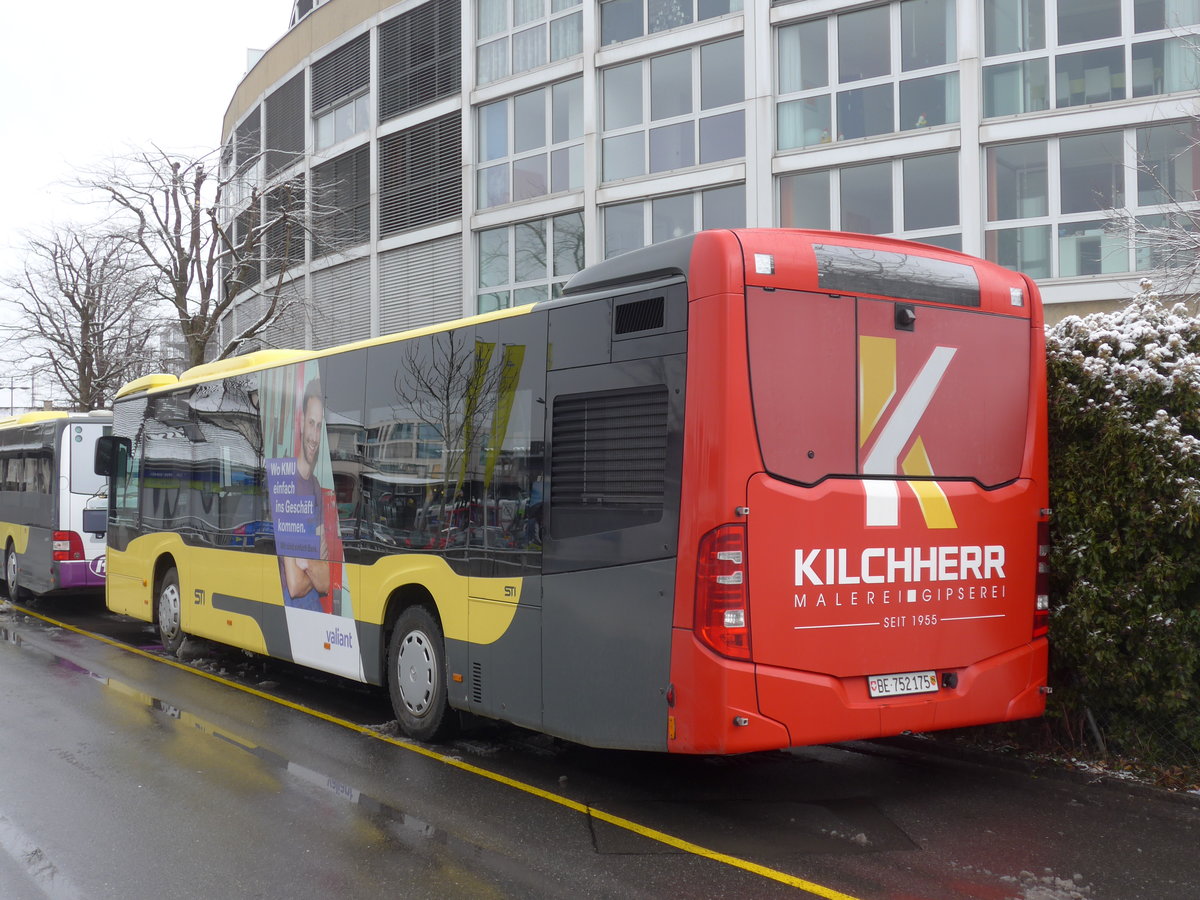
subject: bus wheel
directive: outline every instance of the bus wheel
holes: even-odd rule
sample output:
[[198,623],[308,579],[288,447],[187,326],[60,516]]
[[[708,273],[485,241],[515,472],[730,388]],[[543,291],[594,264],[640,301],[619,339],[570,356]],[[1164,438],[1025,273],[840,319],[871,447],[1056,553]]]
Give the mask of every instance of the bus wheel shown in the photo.
[[183,643],[184,635],[181,625],[181,598],[178,575],[174,567],[165,572],[159,585],[156,603],[158,631],[162,645],[168,653],[175,654]]
[[389,650],[389,688],[392,704],[402,729],[409,737],[421,741],[437,741],[446,739],[452,734],[457,720],[448,707],[443,633],[435,618],[423,606],[410,606],[400,616],[392,632]]
[[27,591],[19,585],[18,570],[18,557],[14,547],[10,543],[6,552],[5,569],[6,587],[9,600],[13,602],[20,602],[28,599]]

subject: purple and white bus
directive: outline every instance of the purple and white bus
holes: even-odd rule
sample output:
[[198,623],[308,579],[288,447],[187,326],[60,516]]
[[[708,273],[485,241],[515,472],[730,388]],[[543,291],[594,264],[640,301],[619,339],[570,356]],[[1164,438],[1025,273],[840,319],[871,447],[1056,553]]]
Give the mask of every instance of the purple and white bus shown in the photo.
[[111,431],[111,412],[72,413],[48,411],[23,414],[0,419],[0,545],[3,549],[3,576],[10,600],[17,601],[51,593],[102,593],[105,581],[106,478],[94,474],[94,449],[97,438]]

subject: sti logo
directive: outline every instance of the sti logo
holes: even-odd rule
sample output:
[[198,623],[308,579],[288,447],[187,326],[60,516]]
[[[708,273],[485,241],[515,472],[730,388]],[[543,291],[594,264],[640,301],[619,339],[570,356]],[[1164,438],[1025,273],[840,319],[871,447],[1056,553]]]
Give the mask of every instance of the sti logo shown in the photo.
[[[859,340],[860,428],[860,452],[870,446],[862,463],[862,472],[867,475],[930,477],[935,473],[922,438],[915,433],[957,350],[937,345],[911,382],[899,391],[897,372],[897,343],[895,339],[862,335]],[[866,521],[867,527],[893,527],[899,524],[899,482],[891,480],[865,480],[863,484],[867,495]],[[916,495],[927,527],[933,529],[954,529],[957,525],[947,497],[935,481],[910,481],[903,484]]]
[[101,555],[94,558],[88,562],[88,570],[95,576],[103,578],[106,574],[106,555]]

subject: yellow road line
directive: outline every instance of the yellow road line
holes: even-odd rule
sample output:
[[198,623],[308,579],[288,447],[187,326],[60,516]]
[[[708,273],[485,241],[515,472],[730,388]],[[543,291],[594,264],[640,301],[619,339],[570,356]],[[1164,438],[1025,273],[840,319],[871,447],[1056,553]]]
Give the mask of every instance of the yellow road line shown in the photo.
[[368,727],[300,705],[228,679],[146,651],[141,649],[51,618],[26,608],[13,605],[17,611],[71,632],[94,639],[113,647],[212,681],[418,754],[441,763],[540,798],[681,851],[715,861],[809,893],[827,900],[858,900],[852,896],[802,878],[707,848],[560,795],[451,757],[406,740],[382,734]]

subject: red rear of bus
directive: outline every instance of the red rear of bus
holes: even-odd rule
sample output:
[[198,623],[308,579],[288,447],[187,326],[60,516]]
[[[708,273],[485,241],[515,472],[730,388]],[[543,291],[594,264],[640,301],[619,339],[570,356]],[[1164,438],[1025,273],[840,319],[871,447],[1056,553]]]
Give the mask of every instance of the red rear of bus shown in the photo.
[[683,482],[671,675],[668,749],[680,752],[733,752],[934,730],[1042,714],[1047,665],[1045,575],[1039,580],[1039,552],[1045,553],[1048,506],[1043,324],[1037,289],[1029,279],[980,260],[940,249],[863,235],[749,230],[697,234],[691,256]]

